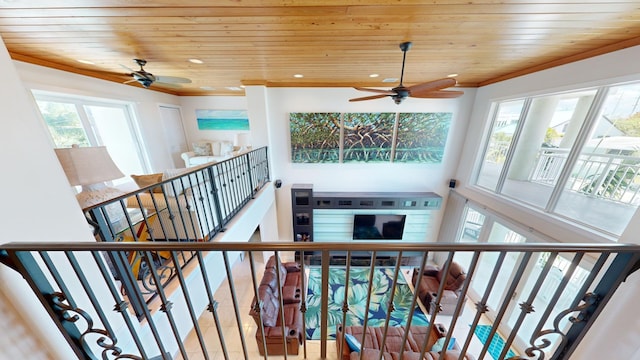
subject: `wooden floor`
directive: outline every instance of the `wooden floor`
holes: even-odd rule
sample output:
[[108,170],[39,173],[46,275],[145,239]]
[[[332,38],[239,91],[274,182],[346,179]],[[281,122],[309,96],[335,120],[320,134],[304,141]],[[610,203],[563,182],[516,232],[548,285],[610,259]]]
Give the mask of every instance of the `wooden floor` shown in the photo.
[[[257,327],[252,317],[249,316],[253,294],[249,259],[245,256],[243,261],[238,261],[233,268],[233,280],[237,298],[238,306],[240,310],[242,329],[246,342],[248,359],[259,359],[263,358],[259,353],[255,338]],[[227,348],[229,359],[244,359],[233,303],[231,299],[228,282],[224,282],[222,286],[215,292],[215,299],[220,302],[217,311],[220,320],[222,331]],[[210,360],[221,360],[225,359],[220,343],[213,316],[210,312],[206,312],[200,317],[199,322],[205,343],[207,352]],[[192,330],[185,342],[186,349],[189,360],[199,360],[206,359],[195,332]],[[320,359],[320,341],[307,341],[307,359],[313,360]],[[338,359],[334,341],[327,341],[327,359]],[[264,259],[259,255],[254,257],[256,271],[261,279],[264,268]],[[287,359],[305,359],[303,347],[301,345],[299,355],[287,355]],[[293,254],[281,254],[282,261],[293,261]],[[269,359],[284,359],[284,356],[269,356]],[[184,359],[180,354],[175,359]]]
[[[247,256],[242,261],[238,261],[233,268],[233,280],[240,312],[242,329],[246,342],[248,359],[260,359],[255,337],[257,326],[252,318],[248,315],[253,297],[251,286],[250,262]],[[215,297],[219,304],[217,310],[228,353],[229,359],[244,359],[233,303],[227,281],[221,286],[216,292]],[[225,359],[212,315],[208,310],[200,317],[199,321],[209,359],[216,360]],[[465,308],[454,330],[453,336],[460,341],[466,338],[470,329],[468,325],[472,322],[475,314],[475,305],[468,300]],[[196,360],[206,359],[195,332],[192,330],[185,342],[186,351],[189,359]],[[307,342],[307,359],[320,359],[320,341],[312,341]],[[334,340],[329,340],[327,344],[327,359],[337,359],[336,345]],[[264,268],[264,258],[258,254],[254,256],[255,266],[260,279]],[[469,353],[478,354],[483,346],[473,335]],[[438,315],[436,319],[437,323],[451,324],[451,316]],[[287,359],[304,359],[304,349],[301,345],[299,355],[288,355]],[[287,254],[281,253],[282,261],[290,261],[294,260],[294,253]],[[404,267],[403,272],[406,277],[410,277],[411,267]],[[269,356],[269,359],[284,359],[284,356]],[[179,353],[176,359],[184,359]]]

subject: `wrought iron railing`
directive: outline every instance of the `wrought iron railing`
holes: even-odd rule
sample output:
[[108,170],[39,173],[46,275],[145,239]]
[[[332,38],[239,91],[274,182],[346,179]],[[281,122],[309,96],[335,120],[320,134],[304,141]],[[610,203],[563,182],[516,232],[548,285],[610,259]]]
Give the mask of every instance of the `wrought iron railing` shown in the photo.
[[[208,164],[192,168],[172,170],[173,174],[159,182],[85,209],[88,220],[94,227],[97,239],[108,242],[149,242],[164,241],[183,242],[208,241],[224,230],[227,225],[233,218],[255,195],[269,180],[267,148],[263,147],[220,162]],[[142,317],[144,301],[150,301],[156,294],[148,260],[138,252],[130,252],[126,259],[109,258],[109,266],[114,270],[124,292],[133,292],[134,281],[142,285],[142,298],[138,301],[131,299],[131,303],[137,314]],[[177,270],[172,262],[167,261],[171,255],[167,252],[154,252],[152,259],[159,274],[159,280],[166,284],[177,275]],[[181,252],[177,254],[181,267],[190,262],[196,253]],[[126,266],[134,272],[132,281],[119,275]]]
[[[481,359],[491,351],[495,359],[568,359],[625,278],[639,266],[640,246],[624,245],[471,244],[299,243],[153,242],[54,243],[6,243],[0,247],[0,258],[22,274],[80,359],[137,359],[210,358],[217,352],[227,359],[251,359],[272,354],[298,354],[298,348],[282,340],[294,329],[306,359],[311,349],[318,349],[322,358],[327,357],[327,346],[332,343],[337,357],[344,358],[351,352],[346,342],[329,339],[331,326],[350,332],[345,325],[360,326],[366,334],[368,327],[383,334],[379,349],[391,335],[400,343],[399,352],[429,352],[438,341],[446,352],[460,359]],[[120,259],[123,263],[132,252],[140,253],[149,265],[156,299],[143,308],[142,321],[127,306],[131,298],[142,298],[142,293],[130,267],[121,269],[134,286],[123,294],[107,259]],[[275,275],[277,287],[277,322],[266,323],[267,301],[250,301],[257,296],[261,300],[265,251],[275,253]],[[454,267],[461,264],[465,276],[455,290],[448,289],[443,281],[426,297],[412,285],[438,271],[448,274]],[[284,306],[292,307],[304,315],[315,305],[319,307],[319,340],[307,340],[308,326],[285,319]],[[303,295],[296,302],[286,304],[283,272],[301,271],[298,285]],[[168,284],[160,280],[161,272],[152,260],[158,252],[166,252],[177,274]],[[486,341],[476,346],[478,336],[474,331],[481,326],[487,327],[488,339],[500,335],[502,344],[496,352],[494,342]],[[385,291],[375,290],[373,273],[380,268],[389,269]],[[428,335],[423,342],[415,341],[407,334],[397,338],[399,326]],[[194,253],[194,261],[187,267],[179,266],[181,252]],[[352,283],[345,281],[357,272],[367,274],[365,279]],[[588,274],[577,283],[575,274],[578,268],[588,269]],[[571,263],[558,270],[553,266],[560,257]],[[286,322],[290,327],[279,327],[265,335],[266,328]],[[404,305],[398,306],[393,296],[405,295]],[[202,324],[207,323],[217,330],[205,334]],[[340,286],[358,289],[330,292]],[[549,276],[554,271],[563,271],[558,284],[558,276]],[[511,303],[513,298],[522,299],[516,308]],[[311,303],[311,288],[319,292]],[[248,321],[250,312],[258,319],[255,323]],[[344,276],[332,274],[335,269],[342,271]],[[363,319],[355,320],[353,314],[362,314]],[[402,286],[408,286],[409,292],[397,290]],[[419,313],[427,322],[418,323]],[[553,287],[548,286],[549,278],[555,281]],[[499,302],[492,297],[499,291]],[[312,342],[319,342],[319,347],[311,347]],[[558,301],[568,295],[569,301]],[[382,298],[374,305],[374,297]],[[329,312],[338,308],[338,315]]]

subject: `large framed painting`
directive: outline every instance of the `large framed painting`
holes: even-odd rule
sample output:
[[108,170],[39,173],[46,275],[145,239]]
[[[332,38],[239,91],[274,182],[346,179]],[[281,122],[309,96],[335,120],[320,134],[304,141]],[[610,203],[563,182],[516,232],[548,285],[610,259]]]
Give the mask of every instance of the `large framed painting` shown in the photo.
[[290,124],[291,144],[292,162],[297,163],[335,163],[339,162],[339,147],[341,114],[337,113],[290,113]]
[[441,163],[443,158],[447,138],[453,113],[400,113],[398,117],[398,128],[394,162],[415,163]]
[[290,124],[292,163],[350,163],[365,162],[369,163],[384,162],[415,163],[442,163],[445,147],[452,118],[452,113],[290,113]]
[[390,162],[391,156],[395,118],[395,113],[349,113],[344,115],[344,120],[343,127],[344,131],[343,154],[343,162]]
[[249,120],[246,110],[223,110],[201,109],[197,109],[196,114],[198,129],[201,130],[235,130],[233,131],[249,130]]

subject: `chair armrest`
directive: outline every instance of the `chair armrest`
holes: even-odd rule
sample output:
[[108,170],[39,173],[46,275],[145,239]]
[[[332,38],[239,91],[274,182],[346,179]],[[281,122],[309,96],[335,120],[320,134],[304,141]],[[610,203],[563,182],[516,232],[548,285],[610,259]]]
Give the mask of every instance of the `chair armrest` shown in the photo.
[[437,266],[427,265],[424,269],[423,274],[424,276],[428,276],[437,277],[438,274],[440,270]]
[[185,152],[181,154],[181,158],[186,161],[190,160],[188,159],[195,156],[195,152],[191,151],[187,152]]

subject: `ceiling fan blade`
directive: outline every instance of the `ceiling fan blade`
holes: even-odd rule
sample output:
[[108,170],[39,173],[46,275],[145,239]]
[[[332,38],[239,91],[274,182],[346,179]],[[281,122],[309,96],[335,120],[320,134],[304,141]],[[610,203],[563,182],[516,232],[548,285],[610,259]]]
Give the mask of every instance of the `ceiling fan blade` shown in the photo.
[[187,78],[168,76],[156,76],[156,80],[157,82],[168,83],[189,83],[193,82],[189,79]]
[[123,68],[125,69],[130,73],[132,73],[136,71],[122,64],[118,64]]
[[413,94],[409,95],[412,97],[419,98],[456,98],[463,95],[464,93],[463,91],[443,90],[437,90],[435,91],[428,92],[424,92],[417,94]]
[[445,79],[440,79],[407,87],[411,97],[421,97],[417,95],[419,94],[444,89],[456,85],[456,80],[452,78],[443,78]]
[[157,81],[153,83],[156,85],[177,89],[183,88],[182,87],[182,86],[176,83],[174,83]]
[[[376,95],[364,97],[349,99],[349,102],[361,101],[377,99],[386,97],[391,95],[385,94],[381,94],[383,95]],[[394,93],[390,94],[392,95],[396,94]]]
[[396,93],[390,90],[385,90],[369,88],[358,87],[354,87],[354,89],[361,91],[365,91],[383,94],[388,95],[393,95]]

